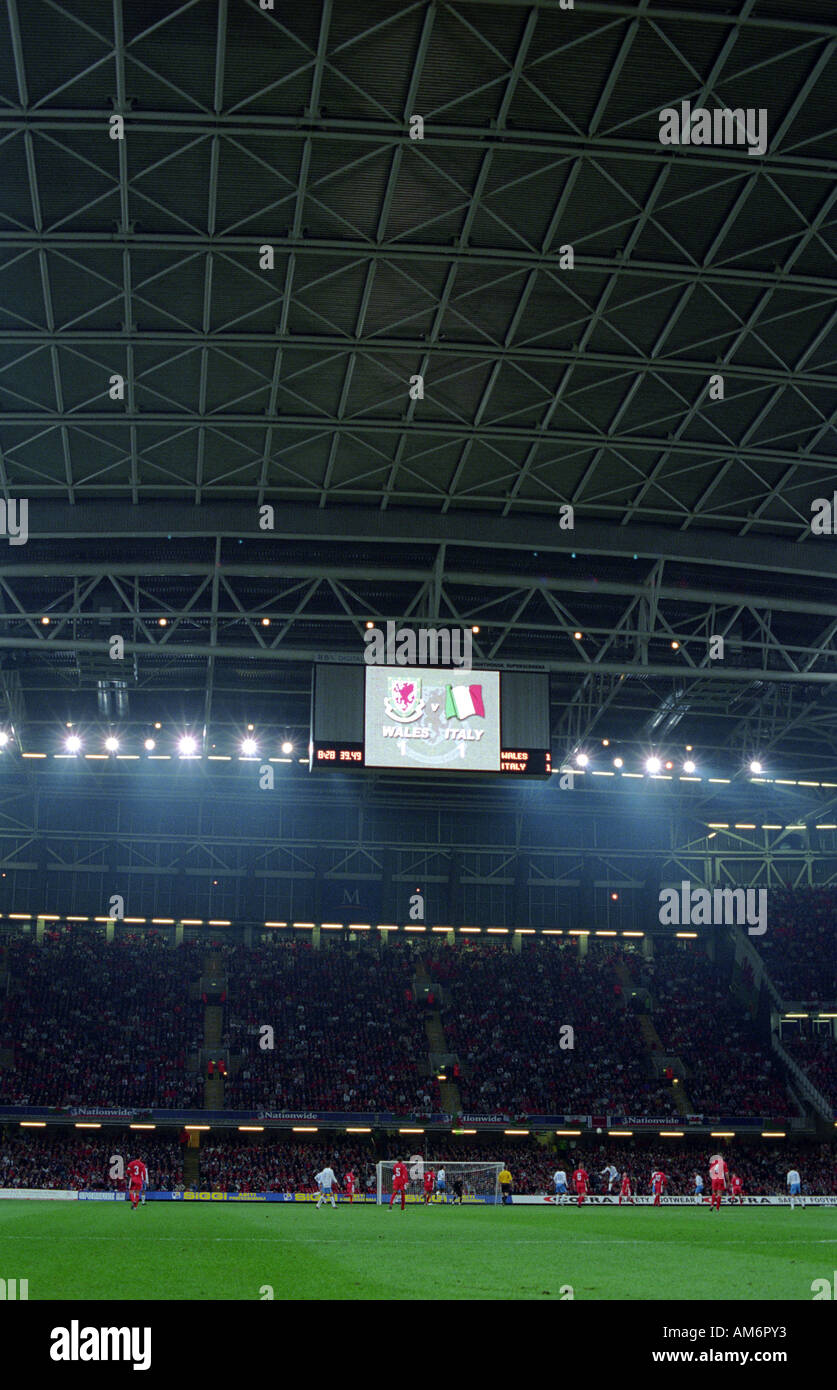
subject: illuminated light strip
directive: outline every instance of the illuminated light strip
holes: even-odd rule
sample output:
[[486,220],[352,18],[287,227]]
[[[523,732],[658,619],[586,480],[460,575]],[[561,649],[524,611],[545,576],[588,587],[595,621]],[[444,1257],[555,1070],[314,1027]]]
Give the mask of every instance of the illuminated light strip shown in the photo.
[[810,1017],[808,1013],[790,1012],[783,1016],[788,1019],[801,1019]]
[[294,922],[293,925],[294,929],[313,929],[315,925],[313,922],[303,922]]
[[60,920],[60,916],[51,914],[39,913],[38,915],[39,919],[46,921],[56,921]]
[[20,1121],[19,1123],[20,1127],[46,1127],[46,1121]]
[[678,932],[674,934],[677,938],[686,939],[696,939],[698,935],[697,933],[689,932]]
[[[87,760],[108,760],[110,756],[109,754],[95,753],[86,753],[83,757]],[[24,756],[46,756],[44,755],[32,755],[24,754]]]
[[435,933],[447,933],[450,929],[446,927],[440,927],[438,926],[431,928],[431,931]]
[[645,774],[638,773],[622,772],[620,775],[625,778],[638,779],[642,780]]
[[175,919],[163,918],[152,918],[152,924],[174,924]]
[[377,929],[380,932],[395,932],[399,929],[393,925],[379,925]]
[[371,926],[368,924],[352,924],[349,929],[351,931],[355,931],[359,930],[363,931],[367,931],[371,930]]
[[9,919],[26,920],[31,920],[32,914],[30,913],[9,913]]
[[371,1127],[347,1127],[345,1133],[371,1133]]
[[556,1135],[560,1136],[573,1137],[581,1135],[581,1129],[559,1129],[554,1131]]
[[589,929],[570,929],[569,932],[570,935],[589,936],[591,933]]
[[54,759],[72,759],[76,757],[76,754],[64,753],[55,753],[52,755]]
[[701,782],[702,778],[697,776],[687,775],[681,775],[679,779],[680,781],[689,782]]
[[422,1134],[426,1131],[422,1128],[399,1128],[399,1134]]
[[227,926],[231,925],[231,921],[224,919],[209,919],[208,925],[219,926]]
[[608,1130],[608,1137],[632,1137],[633,1133],[633,1130]]
[[462,1134],[473,1135],[477,1133],[477,1129],[464,1128],[459,1129],[455,1129],[451,1131],[454,1134]]
[[100,1122],[75,1122],[74,1126],[75,1128],[90,1129],[101,1128],[102,1126]]
[[[44,759],[47,757],[47,753],[33,752],[25,752],[21,755],[25,758]],[[108,755],[92,755],[95,756],[100,756],[105,757]]]
[[616,775],[615,772],[609,771],[593,771],[592,775],[599,776],[612,777]]
[[775,779],[777,785],[797,785],[797,782],[795,780],[781,779]]
[[774,824],[764,824],[760,827],[763,829],[776,830],[780,830],[783,828],[782,825]]
[[619,934],[614,930],[596,930],[594,934],[599,937],[615,937]]
[[204,925],[203,919],[181,919],[180,925]]
[[412,925],[404,928],[403,930],[406,932],[424,932],[428,929],[422,925]]
[[708,781],[715,784],[729,784],[731,779],[721,778],[709,778]]
[[71,921],[75,922],[79,922],[91,920],[85,916],[67,916],[65,920],[69,922]]
[[815,1017],[818,1019],[826,1019],[837,1018],[837,1013],[832,1013],[824,1012],[816,1015]]
[[482,928],[476,927],[462,927],[458,930],[464,934],[477,934],[481,933]]
[[673,1131],[659,1131],[659,1137],[684,1137],[684,1131],[678,1130]]
[[530,1130],[526,1129],[504,1129],[504,1135],[530,1135]]
[[109,922],[114,922],[119,919],[110,918],[109,916],[98,916],[93,919],[96,922],[108,923]]
[[784,827],[785,830],[804,831],[807,827],[803,824],[804,825],[796,824],[791,824]]
[[776,1138],[782,1138],[786,1137],[786,1131],[763,1131],[760,1137],[767,1138],[765,1137]]
[[622,935],[625,937],[641,938],[644,937],[644,932],[632,931],[623,931]]
[[837,783],[826,782],[822,782],[821,785],[823,787],[831,787],[829,788],[837,787]]
[[487,928],[486,930],[487,934],[508,934],[509,929],[505,928]]
[[293,759],[289,757],[271,757],[268,761],[272,763],[282,763],[289,764],[293,762]]
[[707,828],[714,829],[729,828],[729,823],[715,823],[709,822],[707,824]]
[[562,936],[564,933],[562,929],[543,929],[541,935]]
[[264,1132],[264,1126],[258,1126],[240,1125],[237,1127],[239,1132]]
[[122,919],[125,923],[138,924],[145,924],[147,920],[145,917],[126,917]]
[[117,760],[139,760],[139,754],[116,754]]
[[343,930],[343,924],[328,924],[324,923],[320,925],[322,930]]
[[319,1131],[317,1126],[292,1126],[292,1132],[303,1133],[314,1133]]
[[149,761],[154,760],[171,760],[171,755],[163,755],[149,754],[148,759]]
[[755,824],[747,823],[735,823],[734,828],[739,829],[753,829],[757,828]]
[[188,1131],[201,1132],[210,1131],[210,1125],[194,1124],[188,1124],[183,1127]]
[[734,1138],[736,1131],[710,1131],[710,1137],[717,1138]]
[[825,823],[823,824],[819,824],[814,827],[818,830],[832,830],[837,829],[837,823]]
[[152,1123],[131,1123],[128,1127],[132,1130],[156,1130],[156,1125]]
[[519,929],[515,929],[517,935],[532,934],[536,934],[536,930],[532,928],[521,928]]
[[265,927],[276,928],[284,928],[289,924],[285,921],[266,921],[264,924]]
[[799,780],[798,785],[811,787],[820,786],[820,782],[809,781],[805,781]]
[[208,761],[231,761],[231,756],[227,755],[220,755],[208,754]]

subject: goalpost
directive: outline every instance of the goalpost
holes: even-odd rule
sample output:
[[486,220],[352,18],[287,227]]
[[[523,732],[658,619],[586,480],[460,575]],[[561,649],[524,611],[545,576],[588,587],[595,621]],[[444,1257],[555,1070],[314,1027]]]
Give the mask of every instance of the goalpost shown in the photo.
[[[454,1182],[462,1182],[462,1203],[500,1206],[502,1197],[498,1178],[503,1166],[501,1162],[468,1162],[452,1160],[425,1160],[421,1155],[413,1155],[406,1160],[409,1176],[406,1198],[409,1202],[423,1201],[425,1171],[430,1168],[436,1173],[444,1169],[446,1182],[446,1193],[437,1193],[435,1180],[432,1199],[434,1203],[454,1201]],[[377,1204],[389,1203],[392,1193],[392,1175],[395,1159],[376,1163],[377,1185]]]

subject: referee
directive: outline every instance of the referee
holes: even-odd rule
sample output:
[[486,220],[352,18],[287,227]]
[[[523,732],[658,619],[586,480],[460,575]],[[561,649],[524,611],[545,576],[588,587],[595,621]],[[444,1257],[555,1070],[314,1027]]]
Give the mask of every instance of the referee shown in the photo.
[[500,1184],[502,1195],[502,1204],[512,1205],[512,1199],[511,1195],[512,1189],[512,1175],[506,1166],[500,1171],[498,1180]]

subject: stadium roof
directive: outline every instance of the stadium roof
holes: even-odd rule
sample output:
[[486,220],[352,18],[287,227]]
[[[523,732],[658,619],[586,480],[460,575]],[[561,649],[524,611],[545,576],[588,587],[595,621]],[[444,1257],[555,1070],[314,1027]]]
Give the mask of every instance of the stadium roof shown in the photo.
[[[550,3],[325,1],[264,11],[256,0],[4,0],[0,15],[0,486],[5,499],[29,499],[28,542],[0,553],[0,674],[15,729],[34,746],[57,721],[115,711],[138,724],[175,714],[210,730],[249,721],[303,731],[313,655],[361,655],[366,620],[476,626],[480,662],[531,663],[551,670],[555,752],[606,736],[639,747],[691,742],[727,764],[756,751],[800,772],[837,768],[835,538],[811,533],[812,502],[837,490],[835,324],[837,16],[828,0],[734,0]],[[661,144],[660,111],[681,106],[765,110],[768,148]],[[107,636],[123,634],[129,659],[117,702]],[[710,656],[710,636],[724,637],[724,659]],[[710,378],[721,374],[724,399],[710,399]],[[113,375],[124,377],[124,398],[110,399]]]

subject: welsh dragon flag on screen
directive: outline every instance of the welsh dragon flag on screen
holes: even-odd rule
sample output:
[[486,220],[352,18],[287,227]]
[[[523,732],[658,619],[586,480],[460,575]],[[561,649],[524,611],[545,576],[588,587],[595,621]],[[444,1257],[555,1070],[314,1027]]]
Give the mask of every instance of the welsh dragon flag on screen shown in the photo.
[[463,720],[473,715],[477,715],[484,718],[485,714],[481,684],[474,685],[446,686],[445,717]]

